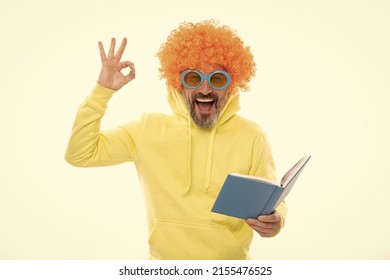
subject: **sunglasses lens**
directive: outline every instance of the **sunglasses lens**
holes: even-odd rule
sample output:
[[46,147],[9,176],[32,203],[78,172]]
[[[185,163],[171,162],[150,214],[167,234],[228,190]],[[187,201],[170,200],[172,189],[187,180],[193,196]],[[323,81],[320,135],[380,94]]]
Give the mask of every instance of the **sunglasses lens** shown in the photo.
[[200,75],[198,73],[194,72],[189,72],[184,76],[184,80],[185,84],[191,87],[196,87],[200,85],[202,79]]
[[217,89],[222,88],[227,84],[228,80],[227,76],[225,74],[221,73],[214,73],[210,78],[210,82],[213,87]]

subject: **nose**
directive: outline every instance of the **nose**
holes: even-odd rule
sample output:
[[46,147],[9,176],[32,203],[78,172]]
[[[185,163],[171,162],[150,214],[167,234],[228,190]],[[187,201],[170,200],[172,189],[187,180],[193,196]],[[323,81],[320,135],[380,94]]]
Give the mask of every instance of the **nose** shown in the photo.
[[205,79],[201,85],[199,86],[198,91],[204,95],[208,95],[208,94],[213,91],[212,90],[207,80]]

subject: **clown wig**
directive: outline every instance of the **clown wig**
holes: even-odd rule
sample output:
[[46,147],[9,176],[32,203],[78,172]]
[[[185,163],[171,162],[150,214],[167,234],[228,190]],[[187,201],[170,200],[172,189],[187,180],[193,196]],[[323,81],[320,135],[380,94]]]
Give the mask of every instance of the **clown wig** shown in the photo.
[[236,92],[239,88],[243,91],[249,91],[248,83],[255,74],[256,69],[252,54],[249,47],[245,47],[242,40],[237,36],[235,31],[226,26],[219,26],[219,22],[212,20],[195,23],[183,23],[169,35],[166,42],[162,44],[157,55],[160,61],[161,66],[160,70],[161,78],[165,78],[168,87],[174,88],[180,90],[181,86],[180,77],[181,72],[187,69],[195,69],[201,63],[210,63],[222,65],[231,76],[232,80],[230,87],[230,92]]

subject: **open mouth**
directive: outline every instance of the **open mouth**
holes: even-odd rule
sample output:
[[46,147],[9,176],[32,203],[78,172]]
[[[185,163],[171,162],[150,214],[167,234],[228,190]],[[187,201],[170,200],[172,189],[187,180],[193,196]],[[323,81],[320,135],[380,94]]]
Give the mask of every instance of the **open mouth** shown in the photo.
[[201,112],[210,112],[214,106],[215,100],[212,98],[196,98],[195,101],[198,107]]

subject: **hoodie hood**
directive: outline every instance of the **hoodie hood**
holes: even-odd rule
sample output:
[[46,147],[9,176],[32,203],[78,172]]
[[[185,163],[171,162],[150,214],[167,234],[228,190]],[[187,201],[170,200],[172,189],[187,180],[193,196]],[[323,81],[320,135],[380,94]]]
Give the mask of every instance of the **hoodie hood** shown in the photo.
[[[218,128],[221,126],[238,112],[240,108],[239,96],[238,92],[233,94],[229,93],[229,96],[227,100],[225,105],[221,111],[219,116],[214,126],[207,130],[210,130],[210,136],[208,148],[207,160],[205,172],[205,178],[204,187],[206,193],[210,186],[211,175],[212,171],[213,151],[215,138]],[[179,117],[187,127],[188,131],[188,154],[187,158],[188,174],[188,182],[185,190],[183,195],[187,194],[191,188],[191,180],[192,176],[191,163],[192,137],[192,130],[197,126],[192,119],[181,92],[175,89],[168,89],[168,100],[173,113]]]

